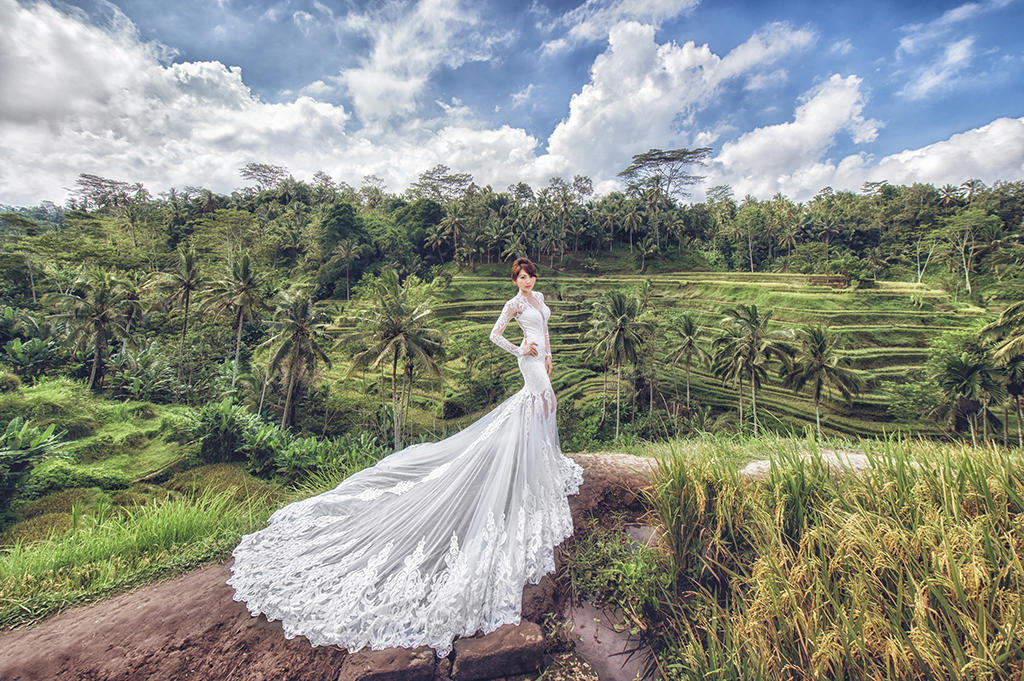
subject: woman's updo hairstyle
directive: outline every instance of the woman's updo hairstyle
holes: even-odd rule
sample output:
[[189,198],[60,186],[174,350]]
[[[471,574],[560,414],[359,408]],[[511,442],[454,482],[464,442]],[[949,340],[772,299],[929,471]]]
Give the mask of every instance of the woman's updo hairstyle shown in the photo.
[[523,270],[532,277],[538,277],[537,268],[531,260],[525,257],[520,257],[515,260],[512,266],[511,273],[511,280],[516,281],[519,275]]

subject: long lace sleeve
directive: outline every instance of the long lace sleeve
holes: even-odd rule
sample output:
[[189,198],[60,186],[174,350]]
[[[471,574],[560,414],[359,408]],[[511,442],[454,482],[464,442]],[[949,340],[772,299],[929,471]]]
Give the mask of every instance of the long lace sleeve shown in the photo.
[[511,353],[517,357],[522,355],[520,348],[516,346],[502,336],[510,320],[516,316],[513,301],[509,300],[505,304],[490,333],[490,338],[495,344]]
[[[545,341],[545,352],[544,356],[549,358],[552,357],[548,329],[548,322],[550,318],[550,308],[548,308],[549,312],[548,317],[543,320],[543,324]],[[544,307],[547,307],[542,293],[536,291],[536,294],[540,296],[540,301]]]

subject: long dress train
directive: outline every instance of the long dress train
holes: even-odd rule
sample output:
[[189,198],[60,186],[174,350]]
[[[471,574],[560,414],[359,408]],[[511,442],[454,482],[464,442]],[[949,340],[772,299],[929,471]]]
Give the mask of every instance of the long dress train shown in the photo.
[[[491,632],[504,624],[520,622],[522,588],[554,570],[554,548],[573,531],[567,495],[577,493],[582,480],[582,468],[561,453],[556,423],[556,399],[543,362],[550,352],[547,323],[550,312],[539,291],[508,300],[489,337],[516,357],[525,382],[523,388],[463,430],[437,442],[412,445],[347,478],[333,490],[285,506],[271,515],[265,528],[242,537],[234,552],[231,579],[235,601],[244,601],[252,615],[282,621],[285,637],[306,636],[313,646],[335,644],[347,649],[432,646],[440,657],[449,654],[455,637]],[[522,345],[517,348],[501,335],[513,317],[525,333]],[[537,356],[522,353],[529,343],[538,343]]]

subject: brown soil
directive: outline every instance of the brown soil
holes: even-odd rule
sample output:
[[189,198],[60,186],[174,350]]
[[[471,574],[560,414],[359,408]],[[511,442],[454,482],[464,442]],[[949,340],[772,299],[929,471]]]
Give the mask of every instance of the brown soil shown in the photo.
[[[280,622],[268,622],[264,616],[252,617],[242,602],[233,601],[233,589],[225,582],[230,576],[231,558],[169,579],[114,596],[94,604],[74,607],[33,625],[0,632],[0,679],[7,681],[50,680],[127,681],[186,681],[190,680],[255,681],[273,680],[336,681],[346,653],[336,646],[312,647],[304,637],[285,640]],[[639,510],[635,490],[643,486],[651,461],[623,455],[574,455],[584,469],[585,484],[579,495],[570,498],[576,523],[585,515],[600,514],[607,509]]]

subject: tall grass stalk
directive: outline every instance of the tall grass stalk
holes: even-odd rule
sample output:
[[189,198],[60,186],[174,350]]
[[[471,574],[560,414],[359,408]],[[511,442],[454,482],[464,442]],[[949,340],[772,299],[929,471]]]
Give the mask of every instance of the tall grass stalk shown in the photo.
[[232,499],[231,491],[155,502],[128,510],[121,516],[98,514],[94,517],[77,514],[76,526],[65,535],[27,544],[18,543],[0,555],[0,627],[11,627],[30,622],[75,603],[93,600],[121,589],[150,580],[160,575],[177,573],[207,561],[225,557],[240,537],[265,523],[270,510],[264,501],[239,502]]
[[869,469],[857,475],[831,472],[813,443],[794,440],[776,458],[766,480],[744,481],[710,461],[666,458],[649,498],[653,513],[666,530],[666,546],[680,575],[679,588],[661,606],[671,624],[656,646],[660,664],[670,679],[1018,679],[1024,672],[1024,466],[1020,452],[891,439],[860,444],[869,457]]

